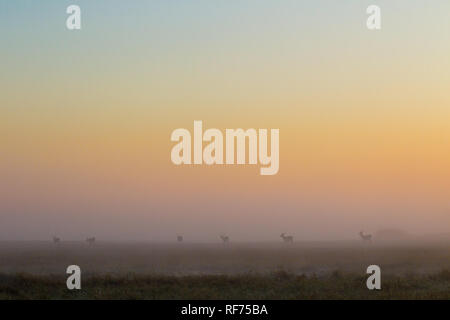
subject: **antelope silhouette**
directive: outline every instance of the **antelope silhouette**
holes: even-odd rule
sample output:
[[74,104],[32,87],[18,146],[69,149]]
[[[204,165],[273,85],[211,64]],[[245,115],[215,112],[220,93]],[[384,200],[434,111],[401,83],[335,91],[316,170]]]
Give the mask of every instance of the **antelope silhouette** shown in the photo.
[[89,245],[93,245],[95,243],[96,239],[95,237],[89,237],[91,238],[87,238],[86,241]]
[[183,240],[183,236],[179,235],[177,235],[177,242],[183,242],[184,238]]
[[61,240],[59,237],[53,236],[53,243],[56,245],[60,244]]
[[280,236],[283,240],[284,243],[293,243],[294,241],[293,236],[289,236],[284,234],[286,233],[282,233]]
[[220,238],[224,244],[229,243],[229,236],[223,235],[224,234],[220,235]]
[[362,240],[365,242],[368,241],[366,242],[371,242],[372,238],[372,235],[370,234],[364,235],[363,231],[360,231],[359,234]]

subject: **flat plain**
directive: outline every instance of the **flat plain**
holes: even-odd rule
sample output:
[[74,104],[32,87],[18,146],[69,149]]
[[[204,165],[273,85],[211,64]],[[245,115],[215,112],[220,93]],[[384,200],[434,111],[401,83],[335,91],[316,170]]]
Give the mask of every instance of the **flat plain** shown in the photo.
[[[155,243],[135,242],[125,243],[99,242],[92,246],[82,242],[62,242],[58,244],[44,242],[0,242],[0,299],[446,299],[450,298],[450,242],[430,242],[364,243],[359,241],[278,243],[230,243],[226,245],[218,243],[205,244],[185,243]],[[366,287],[366,267],[373,264],[380,265],[382,273],[382,291],[369,291]],[[80,266],[82,273],[82,290],[70,291],[66,288],[66,267],[74,264]]]

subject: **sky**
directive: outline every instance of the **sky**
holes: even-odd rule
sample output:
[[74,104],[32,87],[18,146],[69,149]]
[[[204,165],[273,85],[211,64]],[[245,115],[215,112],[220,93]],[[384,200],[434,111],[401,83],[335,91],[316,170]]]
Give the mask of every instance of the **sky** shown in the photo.
[[[449,0],[408,0],[226,1],[133,1],[97,0],[47,1],[0,0],[0,240],[45,240],[54,235],[73,240],[94,236],[107,240],[173,241],[176,234],[183,234],[187,241],[215,242],[219,233],[226,233],[235,241],[279,241],[279,234],[285,232],[300,240],[356,239],[358,231],[373,232],[385,228],[398,228],[417,234],[450,232],[450,41]],[[193,120],[202,120],[204,128],[280,129],[280,171],[274,176],[260,176],[259,165],[231,166],[176,166],[170,161],[171,133],[178,128],[193,130]],[[366,28],[366,8],[373,3],[381,6],[382,30],[371,31]],[[80,5],[82,30],[66,30],[66,7],[72,4]]]

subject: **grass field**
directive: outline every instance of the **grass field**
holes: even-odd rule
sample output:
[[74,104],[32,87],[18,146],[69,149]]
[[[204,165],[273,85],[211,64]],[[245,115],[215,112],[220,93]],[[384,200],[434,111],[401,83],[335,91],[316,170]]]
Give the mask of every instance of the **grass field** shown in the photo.
[[395,299],[450,299],[450,271],[443,271],[434,275],[389,276],[384,278],[382,284],[382,290],[368,291],[365,285],[366,278],[358,275],[335,272],[324,277],[310,276],[299,276],[280,271],[269,274],[261,275],[252,274],[238,275],[220,275],[186,276],[179,277],[150,275],[146,276],[129,275],[115,276],[98,276],[92,277],[83,282],[81,290],[68,291],[65,286],[65,278],[52,276],[14,275],[0,275],[0,299],[239,299]]
[[[91,246],[81,243],[62,243],[56,246],[49,242],[25,242],[21,243],[0,243],[0,299],[450,299],[450,246],[445,243],[411,244],[380,244],[364,245],[358,242],[326,243],[297,243],[293,245],[273,244],[232,244],[225,246],[218,244],[191,244],[101,243]],[[372,264],[380,265],[382,272],[382,291],[369,291],[366,287],[366,267]],[[66,287],[66,267],[72,264],[80,265],[82,272],[82,290],[69,291]]]

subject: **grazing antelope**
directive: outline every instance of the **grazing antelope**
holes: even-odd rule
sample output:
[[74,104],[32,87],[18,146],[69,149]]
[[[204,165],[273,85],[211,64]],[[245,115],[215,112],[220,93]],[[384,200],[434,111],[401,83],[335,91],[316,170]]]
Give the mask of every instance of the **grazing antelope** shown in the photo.
[[360,231],[359,234],[362,240],[365,242],[368,241],[366,242],[371,242],[372,238],[372,235],[370,234],[364,235],[363,231]]
[[223,235],[224,234],[220,235],[220,238],[224,244],[229,243],[229,236]]
[[93,245],[95,243],[96,239],[95,237],[90,237],[92,238],[87,238],[86,241],[89,245]]
[[183,236],[179,235],[177,235],[177,242],[183,242],[184,238],[183,240]]
[[288,236],[284,234],[286,233],[283,233],[279,236],[283,239],[284,243],[293,243],[294,239],[293,241],[293,236]]
[[59,237],[53,236],[53,243],[56,245],[60,244],[61,240]]

